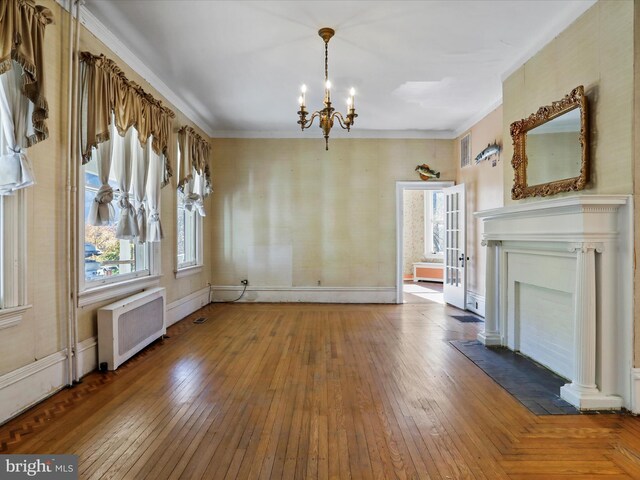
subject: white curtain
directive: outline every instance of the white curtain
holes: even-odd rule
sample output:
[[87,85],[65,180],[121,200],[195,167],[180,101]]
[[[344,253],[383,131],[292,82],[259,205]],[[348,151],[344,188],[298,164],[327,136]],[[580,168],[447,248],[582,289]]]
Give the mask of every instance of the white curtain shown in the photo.
[[149,138],[144,148],[137,141],[135,146],[137,153],[136,160],[133,165],[133,189],[136,205],[136,220],[138,232],[137,239],[138,243],[145,243],[147,240],[147,215],[145,205],[146,189],[149,170],[150,154],[151,150],[152,138]]
[[165,169],[165,158],[155,153],[152,148],[148,148],[149,162],[149,170],[147,188],[147,197],[149,214],[148,219],[147,242],[159,242],[163,237],[162,228],[159,211],[161,187]]
[[113,123],[109,126],[110,134],[110,140],[101,143],[93,150],[92,155],[96,162],[96,166],[98,175],[101,185],[93,201],[90,206],[87,223],[91,225],[98,226],[108,225],[114,222],[115,218],[115,210],[112,204],[114,194],[113,189],[109,184],[109,179],[113,157],[121,156],[123,140],[118,134]]
[[191,212],[194,210],[202,217],[206,216],[204,205],[205,192],[206,188],[205,184],[206,182],[205,177],[194,169],[191,180],[184,185],[185,201],[185,209]]
[[124,148],[120,155],[114,157],[113,165],[116,178],[120,191],[119,205],[120,207],[120,217],[116,229],[116,238],[121,239],[134,239],[138,234],[138,228],[136,214],[134,206],[130,203],[130,193],[132,177],[132,166],[137,163],[138,143],[138,138],[137,131],[132,127],[127,130],[124,139]]
[[2,128],[0,132],[0,195],[11,194],[17,190],[35,184],[31,163],[26,153],[27,138],[34,133],[33,126],[31,120],[35,105],[25,96],[21,93],[22,77],[22,67],[14,61],[12,68],[0,76],[0,124]]

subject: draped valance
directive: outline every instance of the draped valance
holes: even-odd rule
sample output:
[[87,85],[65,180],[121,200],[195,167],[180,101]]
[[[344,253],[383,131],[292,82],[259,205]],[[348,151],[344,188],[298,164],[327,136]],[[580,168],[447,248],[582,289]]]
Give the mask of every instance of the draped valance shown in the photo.
[[34,0],[1,0],[0,5],[0,75],[8,72],[13,68],[14,62],[22,66],[20,91],[34,106],[30,108],[32,128],[30,128],[24,147],[29,147],[47,138],[48,132],[46,121],[48,117],[48,105],[45,94],[44,58],[43,54],[45,26],[53,22],[53,17],[51,11],[44,7],[35,5]]
[[184,126],[179,131],[178,188],[184,196],[184,207],[189,211],[195,209],[201,216],[205,216],[204,199],[212,192],[209,164],[210,148],[209,143],[202,138],[194,129],[188,126]]
[[209,165],[210,147],[208,142],[201,137],[192,127],[184,126],[179,131],[180,159],[178,177],[178,187],[181,187],[192,178],[193,171],[205,177],[208,183],[210,182]]
[[90,161],[93,149],[99,144],[110,139],[109,126],[113,118],[118,135],[124,136],[131,127],[135,127],[140,144],[144,147],[151,136],[153,152],[166,158],[162,185],[165,185],[172,174],[168,153],[172,130],[171,121],[175,116],[174,112],[146,92],[136,83],[126,78],[124,72],[111,60],[102,55],[97,56],[87,52],[80,52],[81,72],[80,139],[83,164]]

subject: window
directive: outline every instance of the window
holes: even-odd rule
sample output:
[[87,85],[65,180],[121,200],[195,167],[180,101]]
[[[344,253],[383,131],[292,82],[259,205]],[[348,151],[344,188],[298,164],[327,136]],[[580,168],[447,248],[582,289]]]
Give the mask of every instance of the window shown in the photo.
[[19,190],[11,196],[0,196],[0,243],[0,329],[19,324],[23,312],[29,308],[26,297],[26,224],[24,220],[26,213],[25,190]]
[[104,208],[111,208],[113,221],[106,225],[97,226],[89,224],[88,220],[91,207],[101,186],[95,161],[90,161],[84,168],[84,249],[82,253],[84,260],[84,274],[85,288],[97,285],[115,282],[144,275],[150,275],[149,243],[140,244],[134,239],[118,239],[116,235],[117,223],[121,213],[120,201],[122,195],[117,186],[112,166],[109,176],[109,183],[114,193],[111,205]]
[[[202,217],[200,204],[201,200],[199,194],[189,193],[194,190],[194,186],[200,178],[197,172],[193,172],[193,178],[177,191],[177,261],[176,276],[178,277],[189,272],[196,272],[202,264]],[[178,146],[178,162],[180,162],[180,146]]]
[[193,210],[189,211],[185,206],[185,195],[182,191],[178,190],[177,195],[177,258],[178,270],[197,265],[199,264],[198,246],[198,242],[200,231],[201,217]]
[[440,190],[424,191],[425,199],[425,257],[429,258],[442,257],[444,252],[444,193]]

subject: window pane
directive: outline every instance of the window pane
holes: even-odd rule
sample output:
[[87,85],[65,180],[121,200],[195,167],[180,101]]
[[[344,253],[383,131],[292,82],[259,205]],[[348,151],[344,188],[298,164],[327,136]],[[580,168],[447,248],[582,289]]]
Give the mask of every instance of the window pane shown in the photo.
[[177,256],[178,268],[189,266],[197,264],[197,220],[195,211],[190,212],[184,208],[184,193],[178,189],[177,196]]
[[85,281],[93,281],[104,280],[108,277],[127,274],[134,272],[148,270],[148,244],[138,245],[136,241],[116,239],[116,225],[120,214],[119,199],[116,180],[110,179],[109,183],[114,189],[114,199],[111,203],[115,212],[115,219],[112,225],[100,226],[89,225],[87,221],[90,208],[100,185],[100,181],[97,174],[95,160],[85,166],[85,182],[84,215],[85,224],[84,249],[84,261]]
[[432,239],[433,253],[435,254],[442,255],[444,250],[444,236],[445,232],[444,225],[444,195],[442,191],[432,192],[432,209],[431,216],[433,237]]

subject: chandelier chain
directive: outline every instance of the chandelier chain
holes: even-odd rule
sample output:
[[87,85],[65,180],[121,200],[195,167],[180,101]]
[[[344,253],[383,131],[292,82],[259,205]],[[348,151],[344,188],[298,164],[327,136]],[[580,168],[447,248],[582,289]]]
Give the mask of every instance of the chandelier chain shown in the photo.
[[325,84],[328,79],[328,41],[325,41]]

